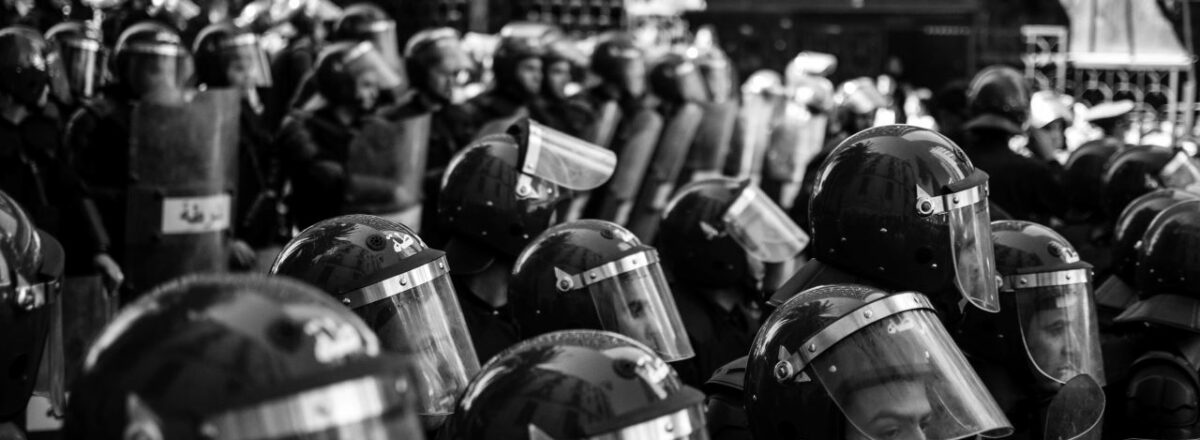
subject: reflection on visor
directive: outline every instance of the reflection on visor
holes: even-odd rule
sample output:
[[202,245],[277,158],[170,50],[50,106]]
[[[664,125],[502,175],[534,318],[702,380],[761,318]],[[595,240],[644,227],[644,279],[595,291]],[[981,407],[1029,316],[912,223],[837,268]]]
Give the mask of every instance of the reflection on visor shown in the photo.
[[449,277],[444,252],[427,250],[411,258],[416,259],[432,257],[433,261],[370,286],[342,295],[342,300],[367,322],[379,337],[385,350],[413,355],[419,377],[417,393],[421,396],[419,412],[423,415],[451,415],[457,398],[480,368],[455,291]]
[[1057,284],[1046,283],[1028,288],[1021,288],[1015,292],[1018,321],[1027,356],[1036,371],[1045,382],[1056,388],[1078,375],[1086,374],[1102,382],[1104,378],[1103,365],[1100,352],[1098,321],[1085,268],[1067,271],[1039,274],[1043,281],[1056,280]]
[[771,263],[778,263],[790,260],[802,251],[809,242],[810,238],[787,214],[756,186],[748,184],[725,212],[723,219],[730,234],[747,253],[760,260]]
[[648,346],[670,363],[695,356],[659,262],[658,254],[653,248],[644,247],[617,260],[585,271],[579,274],[569,274],[555,267],[558,289],[563,292],[586,288],[594,303],[603,330],[613,331],[632,338]]
[[343,58],[346,69],[352,76],[359,77],[374,74],[381,89],[393,89],[403,85],[403,80],[395,69],[380,53],[371,42],[360,42],[348,51]]
[[221,43],[221,56],[229,75],[243,77],[241,84],[250,87],[270,87],[272,83],[270,65],[265,52],[260,45],[257,37],[253,34],[246,33],[229,39]]
[[[900,293],[875,301],[836,321],[803,345],[821,344],[826,348],[813,358],[805,371],[815,377],[857,430],[873,439],[896,438],[956,439],[970,436],[1001,437],[1013,432],[1010,423],[941,324],[927,299],[916,293]],[[797,354],[809,352],[797,346]]]
[[302,391],[295,394],[218,414],[205,423],[205,432],[209,437],[229,440],[298,439],[418,438],[423,434],[412,408],[412,386],[404,375],[384,375],[354,378]]
[[994,262],[993,244],[991,240],[990,217],[987,199],[988,185],[984,183],[967,189],[947,195],[920,197],[917,202],[917,212],[923,216],[947,214],[951,239],[951,248],[955,266],[955,285],[966,300],[976,307],[987,312],[996,313],[1001,311],[997,295],[998,285]]

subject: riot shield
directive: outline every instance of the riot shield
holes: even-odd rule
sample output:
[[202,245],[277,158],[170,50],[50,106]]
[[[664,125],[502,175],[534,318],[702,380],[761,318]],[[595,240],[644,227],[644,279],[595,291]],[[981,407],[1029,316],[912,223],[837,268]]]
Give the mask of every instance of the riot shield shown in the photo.
[[598,116],[592,132],[587,136],[586,140],[591,143],[604,147],[610,147],[622,117],[621,109],[616,101],[606,101],[599,109]]
[[654,151],[653,159],[645,174],[628,222],[628,229],[646,243],[651,243],[658,229],[662,212],[674,191],[675,186],[703,119],[703,110],[699,104],[689,102],[683,105],[672,117],[663,130]]
[[763,188],[776,199],[777,203],[785,210],[791,209],[800,190],[807,165],[823,148],[828,121],[827,115],[811,112],[803,105],[789,101],[785,109],[783,117],[771,133],[765,156],[763,179]]
[[134,292],[143,292],[163,282],[182,275],[201,272],[222,272],[226,270],[228,240],[232,233],[232,202],[237,185],[240,91],[224,89],[199,92],[189,102],[173,105],[144,102],[132,108],[128,165],[131,177],[125,201],[125,242],[122,265],[127,282]]
[[743,94],[742,106],[738,109],[732,142],[725,168],[725,174],[740,179],[751,179],[757,183],[761,177],[760,171],[766,149],[772,130],[776,111],[780,100],[778,96],[756,93],[754,94]]
[[1059,390],[1046,410],[1045,429],[1043,438],[1047,440],[1097,440],[1101,438],[1102,422],[1106,400],[1104,392],[1098,382],[1089,375],[1080,374],[1069,381]]
[[390,118],[374,117],[367,121],[348,147],[346,169],[348,185],[346,212],[373,214],[397,220],[415,229],[420,227],[413,222],[419,221],[423,180],[427,161],[430,133],[431,113],[422,113]]
[[703,111],[703,117],[696,133],[694,142],[688,154],[683,174],[680,180],[680,184],[701,179],[719,176],[729,151],[738,114],[738,104],[732,100],[724,102],[708,102],[701,104]]
[[593,211],[589,217],[625,224],[633,207],[634,201],[655,150],[655,146],[663,130],[663,119],[658,113],[650,109],[642,109],[625,121],[620,128],[612,149],[617,153],[618,161],[617,168],[605,187],[600,190],[593,191],[592,200]]

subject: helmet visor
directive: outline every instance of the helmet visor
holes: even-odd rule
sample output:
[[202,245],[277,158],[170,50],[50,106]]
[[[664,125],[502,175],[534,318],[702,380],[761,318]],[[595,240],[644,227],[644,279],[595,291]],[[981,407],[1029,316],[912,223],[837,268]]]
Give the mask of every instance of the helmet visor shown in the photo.
[[694,352],[660,265],[657,252],[648,246],[633,250],[617,260],[588,270],[576,277],[587,282],[587,288],[596,308],[603,329],[622,334],[645,344],[669,362],[692,358]]
[[1184,151],[1179,151],[1174,156],[1163,168],[1160,172],[1160,179],[1167,188],[1177,188],[1192,191],[1196,191],[1200,190],[1200,165]]
[[448,265],[442,251],[427,250],[411,258],[427,260],[424,264],[376,284],[342,295],[343,302],[350,301],[350,305],[378,335],[385,350],[411,355],[416,365],[419,414],[426,415],[452,415],[457,396],[466,388],[469,381],[479,370],[480,366],[453,286],[449,278]]
[[238,35],[223,42],[219,53],[221,66],[225,66],[226,76],[235,83],[247,87],[270,87],[272,83],[270,63],[256,35],[247,33]]
[[1076,440],[1099,440],[1102,434],[1102,421],[1105,409],[1106,399],[1101,385],[1092,376],[1081,374],[1071,379],[1060,389],[1047,408],[1043,439]]
[[[107,57],[99,41],[88,39],[72,39],[63,41],[60,44],[58,53],[61,58],[61,65],[65,82],[73,93],[81,97],[88,97],[94,95],[99,87],[103,84],[104,68],[107,64]],[[60,82],[52,81],[52,85]]]
[[49,327],[46,336],[46,340],[35,386],[34,393],[46,397],[50,402],[54,415],[60,417],[65,414],[66,400],[66,359],[64,342],[63,299],[61,292],[61,283],[57,280],[53,280],[29,287],[35,289],[41,289],[45,299],[44,306],[49,317]]
[[779,263],[792,259],[806,247],[810,238],[774,201],[755,185],[747,184],[723,215],[723,219],[730,234],[748,254],[760,260],[771,263]]
[[364,42],[357,45],[346,54],[344,61],[346,71],[353,77],[376,84],[380,90],[396,89],[405,84],[396,67],[392,66],[373,44]]
[[614,432],[588,437],[587,440],[708,440],[703,405],[695,405],[690,407],[627,427]]
[[955,263],[955,285],[966,300],[979,309],[994,313],[999,312],[998,287],[991,236],[989,206],[987,200],[987,183],[983,184],[942,197],[947,202],[952,255]]
[[986,437],[1002,437],[1012,432],[1011,425],[931,309],[914,309],[881,318],[841,340],[813,360],[809,370],[823,386],[856,430],[873,439],[898,438],[956,439],[979,435]]
[[1026,279],[1065,280],[1070,277],[1074,284],[1049,285],[1015,290],[1017,313],[1023,342],[1028,358],[1037,374],[1044,380],[1050,381],[1057,388],[1079,374],[1087,374],[1098,380],[1104,380],[1103,367],[1099,343],[1099,330],[1092,292],[1086,269],[1076,269],[1067,271],[1017,276]]
[[209,420],[207,424],[215,428],[220,438],[233,440],[248,439],[329,440],[377,438],[423,438],[423,432],[414,409],[412,387],[405,369],[356,377],[310,388],[219,414]]
[[600,186],[611,177],[616,167],[617,159],[613,152],[543,125],[528,118],[522,118],[508,130],[509,134],[516,138],[520,147],[521,169],[523,173],[538,177],[562,187],[579,191],[591,190]]
[[180,46],[163,44],[134,44],[129,47],[124,57],[127,61],[122,64],[122,79],[129,82],[128,86],[136,93],[140,94],[154,91],[175,90],[181,90],[191,73],[189,56]]

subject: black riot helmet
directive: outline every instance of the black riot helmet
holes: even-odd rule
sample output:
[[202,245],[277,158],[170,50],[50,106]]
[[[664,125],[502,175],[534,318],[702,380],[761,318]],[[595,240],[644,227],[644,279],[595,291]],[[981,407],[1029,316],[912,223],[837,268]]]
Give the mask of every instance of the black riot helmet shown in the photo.
[[[809,207],[809,217],[813,241],[810,248],[814,258],[856,275],[882,283],[880,287],[929,292],[942,313],[958,314],[963,299],[975,307],[991,312],[999,311],[990,232],[987,174],[975,168],[962,150],[948,138],[931,130],[906,125],[893,125],[867,129],[848,138],[832,151],[819,170]],[[781,289],[771,302],[782,302],[780,296],[797,293]]]
[[1148,145],[1127,148],[1116,153],[1107,164],[1102,179],[1101,198],[1110,219],[1119,215],[1130,202],[1142,195],[1165,186],[1161,178],[1161,173],[1164,167],[1173,158],[1173,153],[1170,149]]
[[362,320],[319,290],[285,278],[244,275],[209,275],[181,279],[165,284],[124,309],[89,350],[82,374],[73,386],[65,427],[67,438],[119,439],[124,438],[166,439],[243,438],[266,439],[356,439],[423,438],[415,410],[414,382],[408,360],[380,353],[379,341]]
[[31,109],[42,108],[50,84],[51,74],[46,56],[47,46],[41,35],[32,29],[21,26],[10,26],[0,30],[0,90],[14,98],[17,102]]
[[423,391],[420,413],[428,418],[449,415],[456,399],[466,387],[467,382],[480,368],[449,273],[449,268],[444,252],[430,248],[407,226],[369,215],[348,215],[322,221],[307,228],[285,246],[271,268],[271,274],[290,276],[318,287],[355,311],[379,337],[385,351],[411,354],[417,365]]
[[0,420],[12,420],[23,414],[38,377],[39,369],[51,374],[51,379],[61,384],[64,373],[60,355],[57,360],[51,353],[62,353],[61,328],[55,331],[54,326],[61,325],[61,282],[64,260],[62,247],[53,237],[36,228],[24,210],[5,193],[0,192],[0,367],[5,374],[0,374]]
[[471,60],[463,47],[459,32],[449,27],[443,27],[423,30],[412,36],[405,45],[404,55],[407,74],[414,88],[423,92],[435,100],[444,104],[451,103],[459,86],[461,74],[471,68]]
[[[586,80],[588,68],[588,58],[580,49],[575,41],[564,36],[549,39],[546,44],[546,50],[543,60],[545,74],[542,93],[556,99],[566,99],[569,95],[567,86],[572,83],[581,83]],[[563,75],[558,75],[555,71],[561,71]]]
[[596,45],[591,58],[591,68],[605,83],[617,89],[624,98],[639,98],[647,92],[647,69],[645,55],[641,49],[637,47],[631,35],[624,33],[617,33],[608,36]]
[[178,91],[182,89],[191,77],[193,69],[192,60],[178,33],[166,25],[156,21],[144,21],[132,25],[121,33],[114,48],[114,60],[113,73],[124,89],[131,97],[138,98],[153,93]]
[[509,286],[509,296],[517,322],[525,335],[536,335],[566,329],[586,329],[605,330],[623,334],[649,346],[665,359],[672,362],[692,357],[694,353],[660,264],[658,250],[643,243],[625,228],[604,220],[578,220],[554,226],[535,238],[517,258]]
[[749,182],[722,177],[694,182],[680,189],[666,206],[658,238],[658,247],[667,266],[675,275],[676,282],[709,288],[756,287],[762,280],[764,263],[778,263],[792,259],[806,247],[810,238],[793,220],[758,187]]
[[969,111],[972,118],[966,124],[967,129],[987,129],[1004,131],[1011,135],[1022,134],[1029,119],[1031,96],[1031,92],[1023,75],[1014,68],[1006,66],[990,66],[977,73],[968,88]]
[[1179,350],[1166,347],[1149,351],[1134,361],[1124,393],[1124,408],[1113,408],[1124,413],[1124,437],[1130,438],[1184,440],[1197,438],[1200,434],[1200,381],[1200,364],[1196,363],[1198,353],[1194,346],[1189,349]]
[[1107,213],[1101,195],[1106,164],[1120,150],[1120,145],[1102,140],[1097,140],[1085,143],[1071,153],[1064,165],[1063,180],[1069,207],[1075,214],[1085,219],[1098,217],[1103,218]]
[[546,334],[517,344],[494,357],[470,385],[449,425],[448,438],[458,440],[520,439],[537,440],[566,439],[671,439],[702,440],[708,438],[703,415],[703,393],[685,385],[669,365],[645,345],[622,335],[595,330],[571,330]]
[[196,60],[198,84],[212,88],[231,87],[245,88],[258,87],[270,87],[272,82],[270,64],[256,34],[237,27],[230,23],[211,24],[201,30],[194,41],[193,52]]
[[387,13],[378,6],[372,3],[357,3],[345,8],[333,26],[332,41],[353,42],[367,41],[375,45],[376,49],[393,69],[399,69],[403,67],[400,59],[399,42],[396,32],[396,24]]
[[970,436],[1001,437],[1012,433],[1012,426],[940,322],[930,300],[915,292],[891,294],[862,285],[833,284],[814,287],[792,297],[770,315],[761,327],[750,350],[746,373],[745,409],[755,440],[858,438],[847,435],[858,431],[864,439],[898,438],[958,439]]
[[99,40],[89,34],[86,23],[79,21],[66,21],[51,27],[45,34],[46,39],[55,44],[64,72],[65,80],[71,94],[78,98],[93,96],[103,83],[108,63],[108,51]]
[[1091,281],[1091,265],[1079,259],[1079,255],[1068,241],[1050,228],[1029,221],[1004,220],[991,223],[997,272],[1001,275],[1001,310],[996,315],[969,310],[960,325],[965,337],[962,346],[975,357],[1003,366],[1014,383],[1034,387],[1029,392],[1047,394],[1059,389],[1077,375],[1086,374],[1103,384],[1105,378],[1099,347],[1099,331]]
[[1138,245],[1152,220],[1165,209],[1177,203],[1190,200],[1200,200],[1200,195],[1177,189],[1159,189],[1143,195],[1130,202],[1117,218],[1114,230],[1114,243],[1112,247],[1113,275],[1120,277],[1127,283],[1135,282],[1138,263]]
[[1200,249],[1200,200],[1190,200],[1177,203],[1165,209],[1152,220],[1138,246],[1138,261],[1136,282],[1139,292],[1139,299],[1115,319],[1119,322],[1144,322],[1200,334],[1200,266],[1196,259],[1196,249]]
[[[380,54],[370,42],[336,43],[326,46],[318,58],[314,74],[317,89],[326,99],[335,104],[356,106],[364,110],[371,110],[378,102],[378,95],[386,91],[396,89],[404,85],[404,81]],[[355,89],[357,82],[371,84],[375,89],[376,95],[366,101]]]
[[670,53],[659,59],[649,73],[649,81],[651,88],[655,95],[666,101],[677,104],[685,102],[706,102],[708,98],[703,79],[695,64],[681,54]]
[[[495,87],[499,90],[517,97],[532,97],[540,94],[543,77],[542,57],[546,55],[546,44],[560,32],[555,28],[536,23],[519,23],[506,26],[501,32],[501,38],[493,55],[492,67],[495,77]],[[526,67],[536,80],[523,81],[518,70]],[[537,60],[537,66],[521,66],[528,60]]]
[[535,237],[557,222],[557,213],[563,202],[570,199],[570,192],[594,189],[609,179],[616,165],[616,157],[612,152],[524,118],[513,125],[507,133],[482,137],[458,152],[451,160],[444,175],[438,203],[438,212],[448,230],[455,236],[454,241],[472,242],[474,248],[483,248],[489,254],[471,262],[453,255],[456,273],[473,273],[487,268],[495,257],[514,258]]

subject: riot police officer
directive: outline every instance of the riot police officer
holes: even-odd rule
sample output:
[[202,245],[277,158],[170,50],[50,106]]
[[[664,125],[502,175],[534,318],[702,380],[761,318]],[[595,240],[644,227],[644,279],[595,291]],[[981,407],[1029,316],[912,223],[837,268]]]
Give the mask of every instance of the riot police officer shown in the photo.
[[1010,434],[1013,428],[938,319],[933,303],[917,292],[891,293],[862,285],[834,284],[810,288],[788,299],[767,319],[752,345],[746,375],[746,411],[755,440],[806,438],[839,439],[925,438],[932,439],[956,439],[970,436],[1001,437]]
[[197,67],[197,85],[204,88],[230,88],[239,90],[242,94],[239,124],[239,155],[237,215],[237,239],[232,246],[232,256],[236,265],[243,269],[256,266],[257,257],[254,250],[280,245],[288,234],[280,214],[281,202],[280,197],[283,187],[278,155],[273,149],[272,133],[265,120],[264,108],[259,89],[272,87],[269,64],[257,35],[227,23],[210,25],[200,31],[193,45]]
[[594,129],[595,117],[590,107],[574,96],[579,92],[571,91],[586,79],[587,59],[580,49],[576,47],[576,42],[564,36],[557,36],[548,40],[543,58],[544,77],[540,98],[532,109],[533,117],[551,127],[577,137],[584,137]]
[[737,120],[739,106],[735,95],[736,73],[730,59],[715,43],[715,32],[709,25],[697,31],[696,42],[687,50],[687,56],[697,67],[704,81],[707,99],[701,103],[704,111],[702,121],[697,130],[695,139],[680,177],[679,186],[689,182],[720,175],[729,154]]
[[389,64],[398,71],[403,68],[399,48],[399,41],[396,32],[396,23],[378,6],[372,3],[358,3],[346,7],[341,17],[334,23],[331,38],[335,41],[352,42],[367,41],[373,44],[376,49]]
[[1162,175],[1162,171],[1175,155],[1172,150],[1160,147],[1146,145],[1125,148],[1117,152],[1108,162],[1103,173],[1100,190],[1101,202],[1109,219],[1115,219],[1131,201],[1142,195],[1167,186]]
[[391,212],[419,201],[419,196],[409,187],[396,185],[391,181],[355,171],[352,152],[370,147],[354,143],[379,140],[363,135],[368,127],[378,127],[386,133],[388,123],[377,116],[383,94],[402,85],[402,80],[370,42],[332,44],[325,49],[314,73],[314,81],[326,104],[312,111],[297,111],[285,122],[276,139],[284,169],[294,188],[288,204],[296,226],[304,228],[318,221],[349,212],[365,212],[361,208],[370,208],[373,213]]
[[616,153],[620,165],[610,182],[591,195],[583,217],[605,219],[624,225],[628,220],[664,125],[663,118],[653,108],[653,100],[648,92],[645,54],[634,43],[632,36],[618,33],[604,37],[597,45],[591,57],[591,68],[602,81],[579,97],[596,113],[597,121],[593,132],[584,138],[593,143],[607,147]]
[[1196,380],[1200,366],[1200,323],[1196,319],[1200,304],[1197,266],[1191,263],[1196,251],[1198,226],[1200,222],[1200,201],[1191,200],[1177,203],[1165,209],[1150,222],[1138,250],[1139,263],[1136,275],[1140,298],[1115,320],[1143,326],[1148,334],[1142,353],[1132,365],[1124,390],[1124,405],[1113,405],[1123,416],[1116,431],[1125,438],[1153,438],[1176,439],[1193,438],[1200,434],[1200,416],[1194,404],[1200,392],[1200,381]]
[[284,278],[243,275],[209,275],[181,279],[165,285],[123,310],[116,321],[123,324],[110,326],[90,350],[82,375],[72,388],[65,429],[67,438],[117,439],[122,438],[353,438],[358,439],[423,438],[414,406],[416,386],[408,359],[380,351],[380,342],[365,323],[346,308],[314,288]]
[[[1077,375],[1089,375],[1099,386],[1107,383],[1101,355],[1099,326],[1092,293],[1091,265],[1084,261],[1065,239],[1047,227],[1026,221],[1002,220],[991,223],[997,270],[1001,278],[1001,306],[999,314],[981,313],[968,308],[957,330],[961,332],[960,347],[971,356],[972,364],[1016,429],[1018,437],[1045,438],[1046,412],[1052,397]],[[1080,426],[1091,426],[1099,420],[1078,420]]]
[[1084,115],[1084,119],[1100,130],[1102,134],[1101,141],[1120,147],[1126,145],[1126,134],[1130,130],[1132,122],[1128,119],[1135,106],[1134,102],[1127,100],[1099,103],[1088,109]]
[[500,41],[492,57],[493,83],[488,90],[462,104],[462,111],[468,119],[466,126],[459,129],[467,130],[471,138],[504,132],[513,122],[524,116],[531,116],[531,109],[540,95],[544,77],[543,57],[545,53],[548,35],[535,31],[529,31],[520,24],[502,29]]
[[1043,224],[1052,224],[1052,220],[1063,218],[1065,202],[1059,182],[1057,169],[1052,157],[1027,158],[1014,153],[1008,144],[1012,137],[1025,134],[1030,112],[1030,93],[1022,75],[1012,68],[1000,66],[992,66],[978,73],[971,83],[968,93],[969,104],[972,117],[965,125],[969,140],[964,149],[977,167],[989,173],[992,178],[990,186],[992,200],[1016,219],[1033,221]]
[[630,230],[645,242],[652,242],[657,232],[661,214],[681,175],[701,123],[704,111],[700,104],[707,100],[703,79],[695,65],[680,54],[670,53],[657,60],[648,77],[652,91],[659,100],[657,111],[665,122],[662,132],[654,148],[653,156],[644,176],[627,223]]
[[667,205],[660,234],[657,242],[680,313],[696,353],[694,359],[675,365],[686,382],[697,385],[710,378],[718,367],[746,354],[763,315],[760,305],[765,264],[785,262],[799,254],[808,243],[808,236],[761,190],[749,182],[725,178],[715,178],[695,182],[680,189]]
[[439,198],[439,216],[451,238],[446,248],[452,276],[479,359],[488,359],[519,340],[528,329],[519,329],[513,314],[519,310],[511,305],[509,280],[518,255],[534,238],[554,225],[574,193],[596,188],[610,177],[617,162],[612,153],[527,119],[510,128],[508,133],[483,137],[457,153],[448,166]]
[[595,329],[620,333],[647,345],[669,363],[692,358],[695,353],[679,315],[673,295],[663,273],[657,249],[643,243],[628,230],[604,220],[576,220],[551,227],[532,241],[519,255],[513,268],[509,291],[515,317],[523,336],[529,337],[566,329]]
[[52,80],[52,98],[56,100],[64,120],[77,110],[80,102],[94,97],[99,91],[103,83],[107,67],[108,53],[99,40],[90,34],[86,24],[81,21],[64,21],[48,29],[45,34],[45,38],[54,45],[62,72],[58,81]]
[[4,192],[0,192],[0,226],[0,333],[0,360],[9,370],[0,379],[0,431],[27,428],[26,407],[34,393],[50,400],[54,413],[61,416],[65,397],[65,374],[63,337],[61,284],[64,264],[63,248],[54,237],[37,228],[22,208]]
[[75,154],[77,171],[89,186],[112,243],[112,254],[128,274],[127,296],[143,292],[164,280],[195,271],[224,271],[227,267],[227,230],[231,229],[231,195],[236,192],[236,148],[239,113],[238,92],[213,90],[192,94],[185,86],[193,71],[192,58],[175,31],[158,22],[141,22],[124,31],[117,40],[113,68],[117,82],[106,87],[104,97],[89,102],[71,119],[66,134],[69,149]]
[[268,127],[279,127],[283,119],[289,114],[294,102],[298,100],[297,95],[306,95],[310,92],[301,90],[306,76],[315,69],[316,62],[325,44],[326,30],[317,13],[315,6],[319,1],[300,2],[302,6],[288,13],[286,18],[281,20],[295,29],[296,35],[289,39],[286,46],[272,58],[271,70],[273,87],[267,105]]
[[466,387],[468,380],[480,369],[449,273],[445,253],[428,247],[409,227],[377,217],[364,215],[348,215],[325,220],[310,227],[289,242],[270,269],[273,274],[290,276],[316,286],[355,311],[379,337],[383,350],[412,355],[422,390],[419,412],[425,419],[426,428],[436,428],[453,410],[455,400]]
[[550,333],[524,341],[494,358],[472,382],[450,422],[447,437],[451,439],[484,439],[651,438],[693,439],[706,438],[703,412],[703,393],[683,384],[673,370],[658,354],[634,339],[614,333],[590,330],[571,330]]
[[430,115],[427,155],[422,184],[424,200],[419,231],[423,239],[433,247],[443,246],[448,238],[437,217],[437,202],[445,170],[452,156],[471,140],[457,123],[465,119],[460,113],[460,108],[453,105],[461,87],[460,80],[462,75],[471,68],[471,61],[462,46],[459,33],[451,28],[435,28],[421,31],[411,37],[405,47],[404,55],[408,76],[416,95],[409,104],[411,114],[426,113]]

